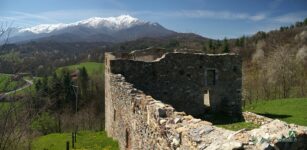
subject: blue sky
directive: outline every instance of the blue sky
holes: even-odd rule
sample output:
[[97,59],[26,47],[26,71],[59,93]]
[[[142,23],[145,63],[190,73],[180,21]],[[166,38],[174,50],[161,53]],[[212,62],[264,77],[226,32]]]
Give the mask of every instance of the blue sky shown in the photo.
[[117,16],[123,14],[127,14],[145,21],[157,22],[169,29],[181,32],[191,32],[199,34],[206,37],[223,39],[225,36],[229,38],[252,34],[260,30],[267,31],[274,29],[300,21],[307,17],[307,0],[156,0],[152,1],[146,0],[0,0],[0,23],[11,23],[15,26],[22,27],[27,27],[40,24],[63,23],[69,23],[92,17],[104,17]]

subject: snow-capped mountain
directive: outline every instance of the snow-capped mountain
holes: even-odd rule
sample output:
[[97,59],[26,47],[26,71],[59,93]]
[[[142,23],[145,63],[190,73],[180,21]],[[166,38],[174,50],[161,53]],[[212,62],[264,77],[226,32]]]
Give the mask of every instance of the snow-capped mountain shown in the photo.
[[144,37],[158,37],[170,35],[176,33],[166,29],[157,23],[146,22],[130,16],[128,15],[122,15],[117,17],[110,17],[106,18],[96,17],[91,18],[72,23],[65,24],[61,23],[57,24],[43,24],[27,28],[23,28],[18,30],[16,34],[9,40],[12,42],[16,42],[36,40],[48,40],[60,42],[96,42],[100,41],[107,42],[121,42],[126,41],[133,40]]

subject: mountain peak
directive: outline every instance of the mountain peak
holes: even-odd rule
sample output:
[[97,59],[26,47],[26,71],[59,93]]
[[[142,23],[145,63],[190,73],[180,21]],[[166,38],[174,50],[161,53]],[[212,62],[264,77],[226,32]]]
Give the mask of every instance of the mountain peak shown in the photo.
[[106,42],[121,42],[133,40],[140,38],[147,37],[161,37],[173,34],[176,32],[167,29],[157,23],[154,23],[140,20],[129,15],[122,15],[114,17],[108,17],[104,18],[100,17],[93,17],[83,20],[71,23],[43,24],[27,28],[17,29],[15,30],[16,32],[12,38],[10,38],[11,41],[16,42],[34,40],[50,41],[69,42],[97,42],[101,41]]
[[100,17],[94,17],[84,20],[78,22],[77,24],[82,25],[84,25],[96,28],[97,27],[102,26],[100,25],[105,26],[114,29],[119,29],[126,28],[139,23],[143,23],[143,21],[140,21],[140,20],[129,15],[119,15],[121,16],[113,17],[102,18]]
[[144,24],[145,22],[133,17],[129,15],[119,15],[121,16],[113,17],[108,17],[104,18],[100,17],[94,17],[76,22],[72,23],[65,24],[61,23],[57,24],[42,24],[35,26],[27,28],[20,29],[19,32],[28,32],[36,34],[45,33],[49,33],[69,27],[78,26],[82,26],[94,28],[104,27],[108,28],[112,30],[118,30],[128,28],[134,25],[140,24]]

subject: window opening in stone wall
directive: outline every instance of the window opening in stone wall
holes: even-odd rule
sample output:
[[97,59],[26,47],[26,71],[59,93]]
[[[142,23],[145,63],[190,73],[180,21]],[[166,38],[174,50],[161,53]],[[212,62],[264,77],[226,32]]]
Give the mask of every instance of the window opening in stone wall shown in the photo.
[[207,70],[207,85],[215,85],[216,83],[216,71],[212,69],[211,70]]
[[129,129],[126,129],[126,133],[125,137],[126,141],[126,149],[130,149],[130,134],[128,130]]
[[210,99],[209,90],[205,90],[204,93],[204,105],[208,107],[210,107]]
[[113,121],[116,121],[116,110],[114,109],[113,117]]

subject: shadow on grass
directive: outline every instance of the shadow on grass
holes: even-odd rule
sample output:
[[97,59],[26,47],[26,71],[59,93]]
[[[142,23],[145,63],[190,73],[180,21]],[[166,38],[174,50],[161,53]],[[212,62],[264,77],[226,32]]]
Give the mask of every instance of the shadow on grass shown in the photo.
[[211,114],[207,114],[203,116],[199,117],[200,119],[208,121],[214,124],[215,125],[223,125],[235,123],[241,122],[245,122],[244,118],[242,117],[244,116],[241,116],[235,117],[220,113],[209,113]]
[[278,114],[264,113],[258,113],[256,114],[261,115],[269,118],[276,119],[280,119],[292,117],[292,115],[288,115]]

